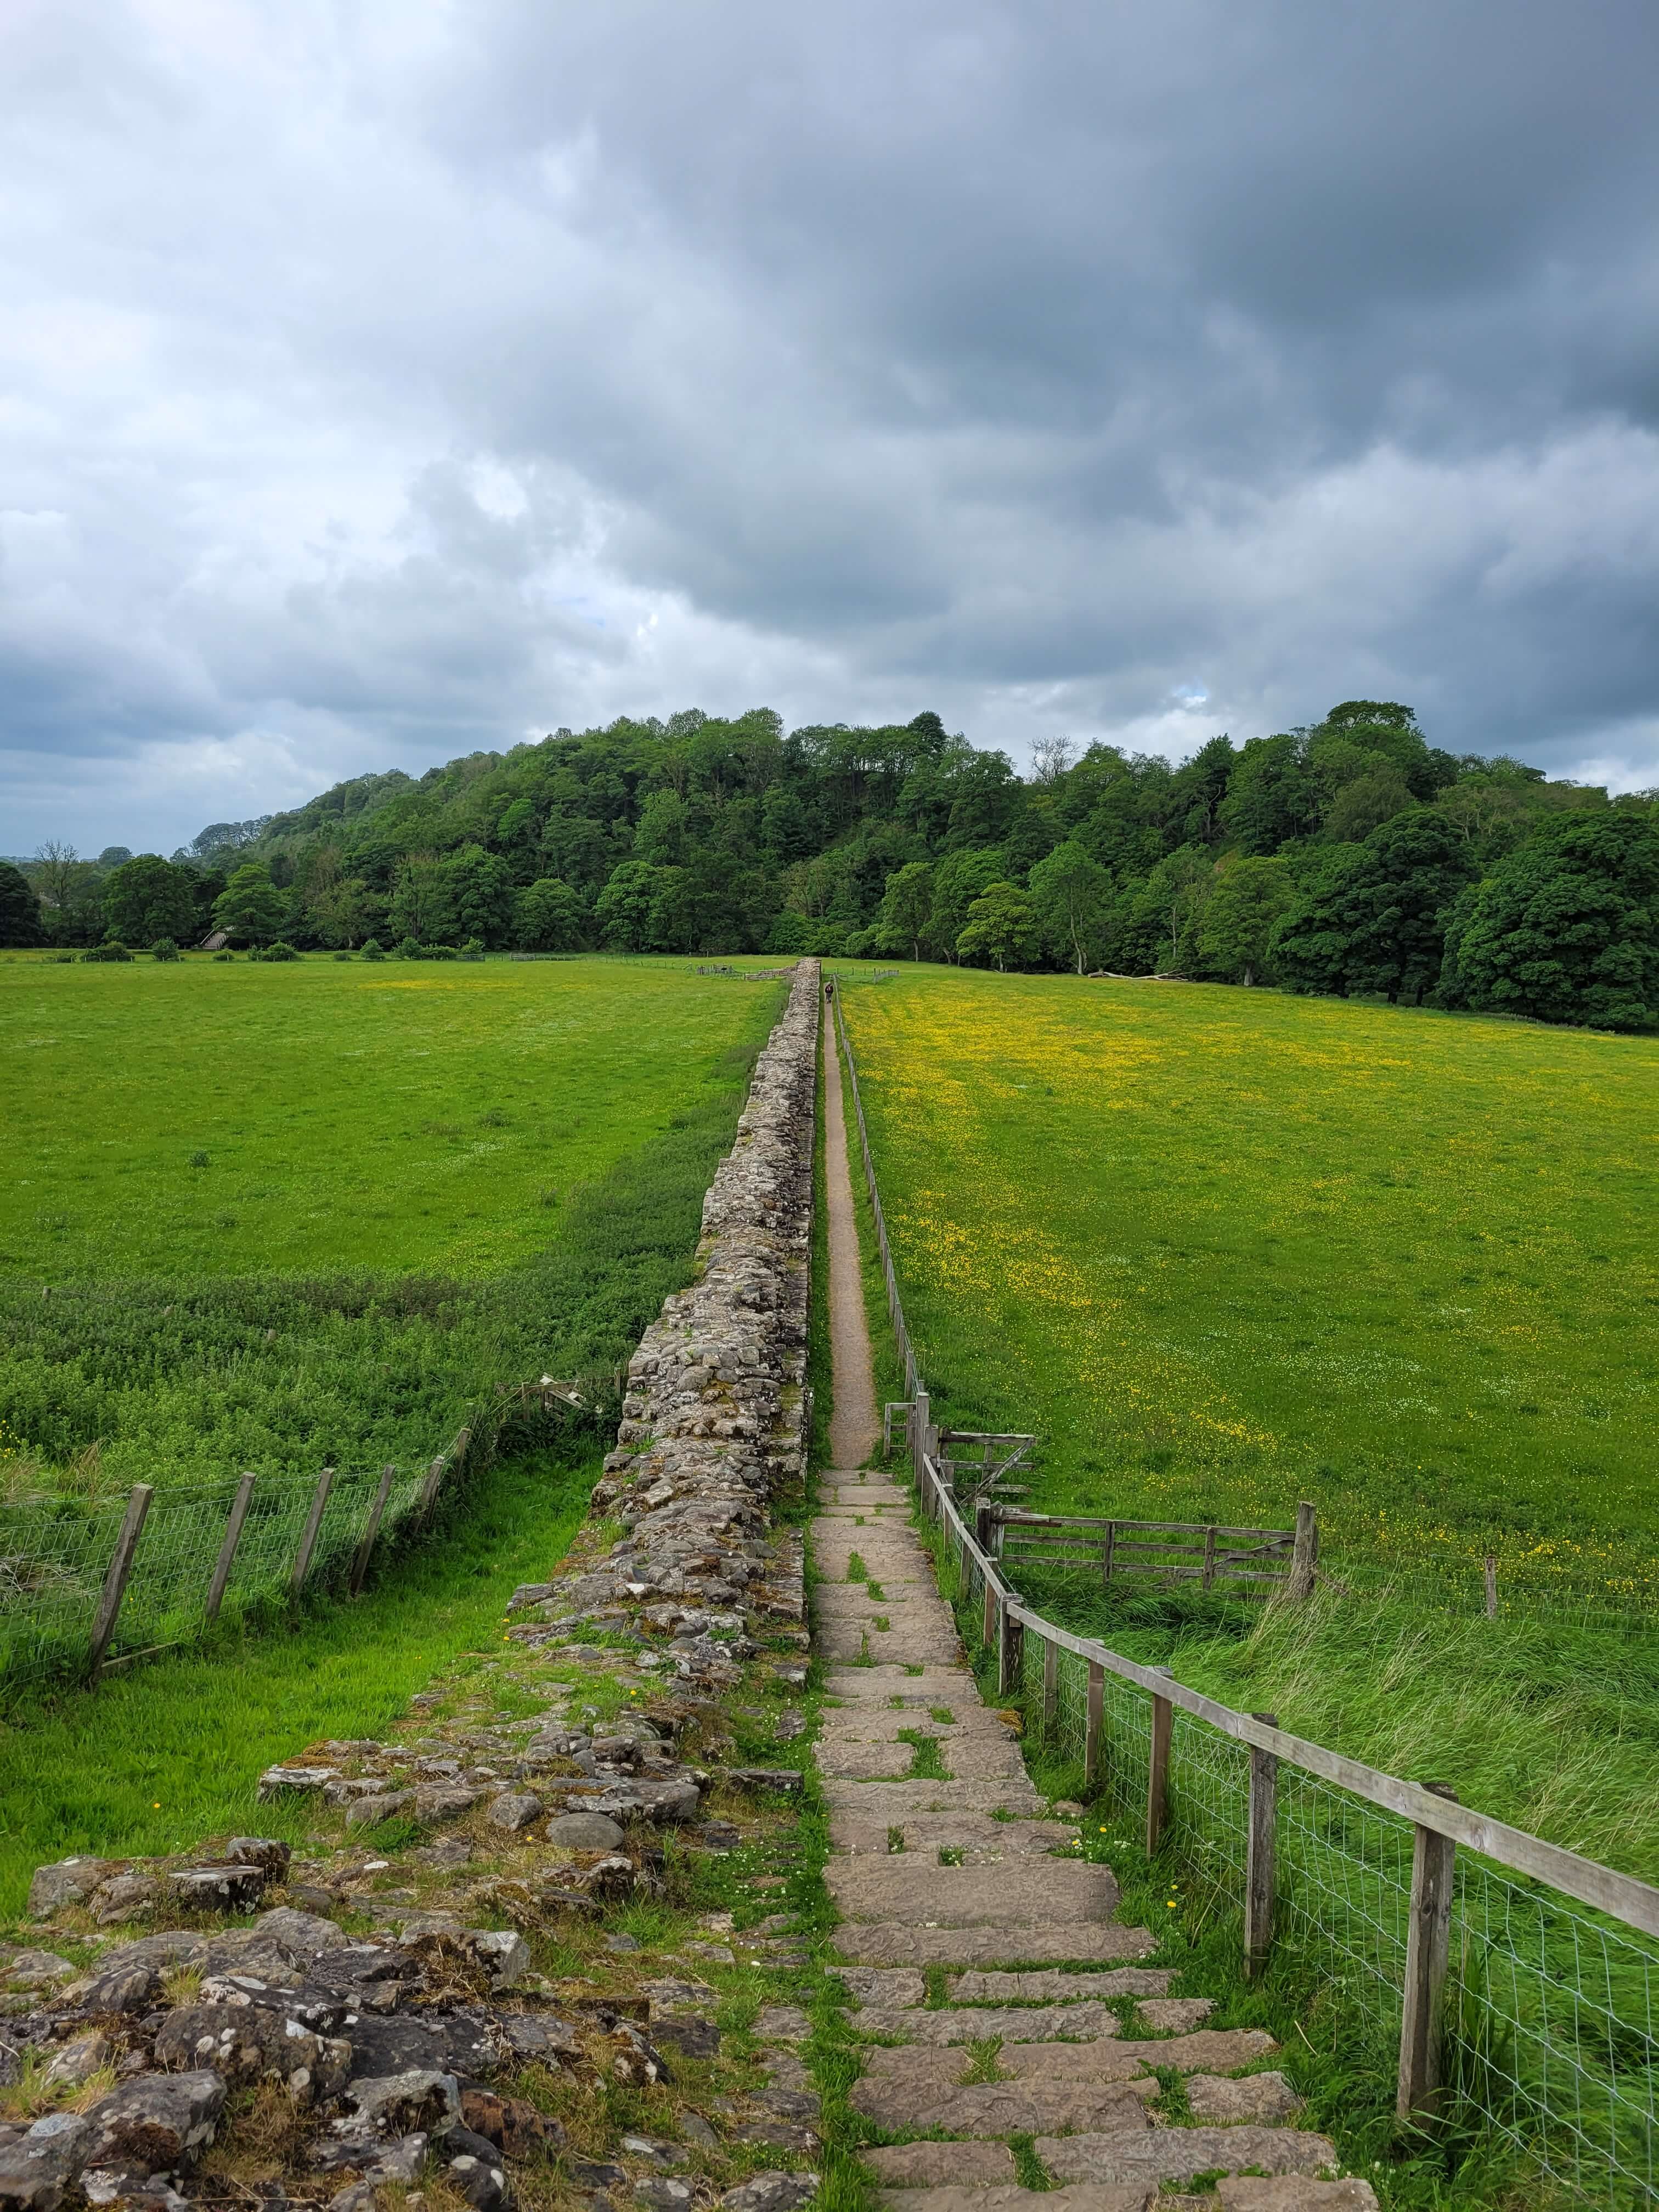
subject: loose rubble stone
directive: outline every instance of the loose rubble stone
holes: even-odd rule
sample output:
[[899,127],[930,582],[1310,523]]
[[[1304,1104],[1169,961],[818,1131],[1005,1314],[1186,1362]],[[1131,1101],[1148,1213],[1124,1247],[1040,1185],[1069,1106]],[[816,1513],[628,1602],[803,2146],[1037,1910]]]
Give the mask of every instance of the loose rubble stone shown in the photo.
[[819,2186],[820,2177],[816,2172],[805,2171],[789,2173],[774,2172],[759,2174],[725,2194],[720,2201],[728,2212],[795,2212],[811,2201]]
[[77,2088],[113,2060],[114,2048],[110,2040],[98,2031],[88,2031],[58,2047],[43,2070],[41,2079],[46,2087]]
[[233,1837],[225,1847],[224,1858],[228,1863],[256,1866],[263,1869],[271,1881],[281,1881],[285,1879],[291,1863],[291,1846],[279,1839],[247,1837]]
[[542,1800],[532,1793],[507,1792],[495,1798],[489,1806],[487,1817],[490,1824],[509,1832],[517,1832],[530,1826],[539,1817],[544,1808]]
[[811,2021],[801,2008],[787,2006],[769,2006],[763,2008],[757,2019],[752,2033],[763,2041],[787,2042],[803,2042],[809,2039],[812,2032]]
[[85,2150],[86,2164],[146,2175],[188,2167],[212,2139],[226,2097],[226,2082],[216,2070],[200,2069],[174,2074],[147,2074],[135,2079],[96,2104],[86,2116],[90,2130]]
[[267,1880],[264,1869],[258,1866],[221,1865],[185,1869],[171,1874],[167,1878],[168,1887],[179,1901],[197,1910],[216,1910],[228,1912],[251,1910],[260,1899]]
[[339,2133],[361,2136],[372,2134],[403,2136],[418,2130],[428,2133],[451,2126],[460,2118],[460,2093],[455,2075],[434,2070],[410,2069],[392,2075],[355,2080],[346,2092],[346,2101],[355,2108],[352,2119],[336,2124]]
[[72,1963],[56,1954],[40,1949],[24,1949],[15,1953],[0,1973],[8,1989],[21,1993],[46,1989],[58,1984],[75,1981],[80,1971]]
[[346,1818],[347,1829],[374,1826],[384,1820],[406,1813],[416,1805],[416,1793],[410,1789],[362,1796],[348,1808]]
[[104,1881],[127,1870],[129,1863],[90,1857],[73,1857],[37,1869],[31,1880],[27,1910],[33,1918],[47,1918],[64,1905],[84,1903]]
[[353,2046],[343,2039],[319,2036],[283,2011],[258,2003],[183,2005],[168,2013],[154,2045],[157,2063],[165,2067],[210,2067],[234,2086],[270,2079],[283,2081],[301,2106],[333,2098],[344,2087],[350,2071]]
[[15,2142],[0,2146],[0,2204],[9,2212],[54,2212],[86,2165],[86,2152],[93,2134],[90,2120],[67,2113],[54,2113],[37,2121]]

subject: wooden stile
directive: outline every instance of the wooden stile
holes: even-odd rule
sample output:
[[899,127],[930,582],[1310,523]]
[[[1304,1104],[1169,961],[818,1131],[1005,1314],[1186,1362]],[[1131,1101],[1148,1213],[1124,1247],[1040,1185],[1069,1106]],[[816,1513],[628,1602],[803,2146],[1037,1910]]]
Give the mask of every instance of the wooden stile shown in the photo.
[[115,1628],[135,1553],[154,1495],[154,1486],[141,1483],[132,1486],[95,1617],[89,1652],[89,1680],[97,1681]]
[[[1275,1891],[1277,1757],[1270,1752],[1252,1746],[1250,1758],[1245,1893],[1244,1971],[1248,1978],[1258,1975],[1265,1966],[1272,1942]],[[1259,1713],[1252,1717],[1267,1727],[1278,1728],[1276,1715]]]
[[231,1507],[225,1534],[212,1574],[204,1613],[204,1620],[211,1624],[218,1616],[251,1503],[256,1476],[250,1471],[242,1474]]

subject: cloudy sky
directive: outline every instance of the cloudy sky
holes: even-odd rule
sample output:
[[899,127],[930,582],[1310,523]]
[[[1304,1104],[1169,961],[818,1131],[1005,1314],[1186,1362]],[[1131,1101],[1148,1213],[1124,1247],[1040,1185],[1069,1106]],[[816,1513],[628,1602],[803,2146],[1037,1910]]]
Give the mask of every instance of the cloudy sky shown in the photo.
[[1659,12],[1629,0],[842,0],[820,9],[717,0],[5,0],[0,40],[0,853],[50,836],[171,848],[208,821],[282,807],[336,780],[635,713],[775,704],[789,720],[907,719],[924,706],[1022,760],[1033,737],[1065,731],[1182,755],[1212,734],[1271,732],[1358,693],[1411,701],[1433,739],[1631,787],[1659,781]]

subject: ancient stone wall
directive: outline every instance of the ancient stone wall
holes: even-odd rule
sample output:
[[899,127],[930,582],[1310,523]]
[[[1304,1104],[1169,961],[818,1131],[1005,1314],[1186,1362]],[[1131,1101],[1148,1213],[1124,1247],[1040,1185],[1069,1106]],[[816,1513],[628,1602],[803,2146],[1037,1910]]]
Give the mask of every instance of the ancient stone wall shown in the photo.
[[[810,1415],[805,1376],[819,968],[806,959],[797,967],[787,1009],[759,1059],[734,1143],[706,1195],[695,1284],[669,1297],[632,1358],[619,1436],[592,1498],[595,1511],[620,1521],[625,1532],[604,1559],[517,1593],[514,1605],[558,1634],[578,1620],[667,1641],[665,1657],[682,1680],[727,1687],[757,1648],[750,1630],[767,1622],[803,1620],[799,1538],[769,1535],[767,1507],[775,1492],[803,1478]],[[528,1623],[517,1633],[532,1641],[538,1632]]]

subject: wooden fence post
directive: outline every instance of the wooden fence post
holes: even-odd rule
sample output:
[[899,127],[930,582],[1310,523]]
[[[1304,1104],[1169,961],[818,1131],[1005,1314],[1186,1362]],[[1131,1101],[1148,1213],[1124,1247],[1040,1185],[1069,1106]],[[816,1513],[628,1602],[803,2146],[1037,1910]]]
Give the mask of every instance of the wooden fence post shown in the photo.
[[995,1587],[988,1573],[982,1576],[981,1633],[981,1647],[990,1647],[997,1639],[997,1595]]
[[431,1462],[419,1496],[416,1516],[423,1522],[434,1504],[448,1463],[446,1455],[440,1455]]
[[393,1465],[386,1465],[383,1468],[372,1503],[364,1530],[353,1558],[349,1579],[349,1595],[354,1598],[360,1595],[367,1573],[371,1554],[378,1535],[384,1509],[396,1470]]
[[[1443,2057],[1442,2003],[1448,1966],[1456,1847],[1451,1839],[1419,1825],[1415,1831],[1397,2095],[1397,2116],[1402,2119],[1421,2118],[1432,2113],[1441,2088]],[[1455,1795],[1449,1787],[1426,1784],[1433,1793],[1455,1802]]]
[[211,1578],[206,1604],[204,1618],[210,1624],[217,1619],[248,1511],[256,1478],[252,1472],[243,1473],[231,1507],[225,1534]]
[[1043,1645],[1042,1705],[1042,1725],[1045,1743],[1052,1733],[1058,1717],[1058,1647],[1049,1639],[1044,1638]]
[[1089,1662],[1085,1743],[1085,1790],[1094,1788],[1099,1771],[1101,1736],[1103,1732],[1104,1670],[1097,1662]]
[[[1276,1796],[1278,1760],[1276,1755],[1253,1747],[1249,1753],[1250,1771],[1245,1899],[1244,1972],[1249,1978],[1262,1972],[1271,1948],[1275,1893]],[[1267,1726],[1278,1727],[1276,1715],[1259,1712],[1252,1717]]]
[[326,1467],[321,1473],[305,1522],[290,1578],[290,1598],[296,1601],[301,1595],[318,1539],[325,1511],[334,1480],[335,1470]]
[[1022,1686],[1024,1660],[1023,1648],[1024,1631],[1022,1624],[1013,1618],[1012,1607],[1005,1601],[1000,1607],[1000,1634],[999,1651],[999,1694],[1005,1697],[1017,1693]]
[[141,1483],[132,1486],[94,1620],[89,1654],[89,1680],[96,1682],[115,1628],[137,1546],[154,1495],[154,1486]]
[[[1167,1825],[1169,1771],[1174,1707],[1171,1700],[1153,1694],[1152,1703],[1146,1832],[1146,1850],[1150,1857],[1158,1852]],[[1155,1671],[1172,1676],[1172,1670],[1163,1667]]]
[[1285,1592],[1285,1598],[1297,1602],[1310,1598],[1314,1591],[1319,1547],[1316,1507],[1311,1502],[1301,1501],[1297,1505],[1291,1565]]
[[926,1440],[930,1419],[929,1394],[918,1384],[912,1390],[912,1449],[913,1471],[918,1485],[921,1479],[921,1459],[927,1448]]
[[1484,1565],[1486,1618],[1494,1620],[1498,1618],[1498,1582],[1496,1560],[1494,1555],[1487,1554],[1485,1559]]
[[1113,1572],[1116,1525],[1115,1521],[1109,1521],[1106,1526],[1103,1547],[1103,1583],[1109,1583]]

